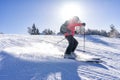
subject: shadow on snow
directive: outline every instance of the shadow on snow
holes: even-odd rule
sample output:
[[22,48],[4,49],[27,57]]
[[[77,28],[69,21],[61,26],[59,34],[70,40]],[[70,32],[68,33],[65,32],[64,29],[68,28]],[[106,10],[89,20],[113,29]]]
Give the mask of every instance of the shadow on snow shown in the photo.
[[91,41],[95,43],[104,44],[102,45],[110,46],[108,42],[107,44],[107,42],[100,39],[94,36],[86,36],[86,39]]
[[0,57],[4,57],[3,58],[0,62],[0,80],[50,80],[48,79],[57,80],[81,80],[79,75],[77,71],[79,66],[93,66],[101,68],[107,69],[106,67],[100,64],[90,64],[82,62],[79,63],[79,62],[72,60],[71,60],[67,62],[62,61],[60,62],[55,62],[57,61],[51,62],[47,61],[45,62],[39,61],[41,62],[26,61],[15,57],[6,52],[0,52]]

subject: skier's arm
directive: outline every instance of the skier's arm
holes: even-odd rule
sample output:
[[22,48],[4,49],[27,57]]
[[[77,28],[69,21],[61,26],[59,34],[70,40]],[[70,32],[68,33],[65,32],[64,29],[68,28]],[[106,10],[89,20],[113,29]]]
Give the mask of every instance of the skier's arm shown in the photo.
[[71,26],[80,26],[81,27],[87,25],[84,23],[75,23],[73,24],[68,25]]

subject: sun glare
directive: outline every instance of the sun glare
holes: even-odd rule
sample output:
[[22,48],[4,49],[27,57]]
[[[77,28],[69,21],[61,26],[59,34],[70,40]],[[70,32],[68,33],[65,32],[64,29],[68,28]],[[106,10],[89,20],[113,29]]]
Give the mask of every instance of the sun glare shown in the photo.
[[80,5],[76,3],[67,3],[63,5],[60,10],[60,15],[62,19],[68,19],[74,16],[78,16],[82,14],[82,9]]

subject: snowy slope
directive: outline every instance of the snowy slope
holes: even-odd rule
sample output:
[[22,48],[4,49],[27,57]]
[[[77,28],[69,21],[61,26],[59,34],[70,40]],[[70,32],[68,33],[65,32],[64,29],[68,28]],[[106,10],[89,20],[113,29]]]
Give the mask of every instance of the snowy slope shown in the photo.
[[67,46],[67,41],[65,40],[58,44],[55,44],[59,41],[65,37],[61,36],[46,36],[42,35],[38,36],[22,35],[16,35],[0,34],[0,80],[120,80],[120,39],[108,38],[103,37],[99,36],[86,36],[85,48],[86,52],[85,53],[81,52],[83,49],[83,37],[81,36],[77,36],[76,39],[80,42],[76,51],[77,55],[84,57],[94,57],[99,57],[106,62],[99,64],[95,64],[82,62],[79,62],[72,60],[63,59],[62,56]]

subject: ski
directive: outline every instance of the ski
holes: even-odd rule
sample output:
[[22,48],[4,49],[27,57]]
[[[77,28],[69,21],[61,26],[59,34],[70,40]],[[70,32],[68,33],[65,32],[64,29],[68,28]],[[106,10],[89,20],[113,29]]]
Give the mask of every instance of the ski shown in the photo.
[[65,59],[69,59],[74,60],[80,62],[93,63],[97,63],[97,64],[105,62],[103,61],[99,58],[86,59],[82,59],[74,58],[63,58]]

